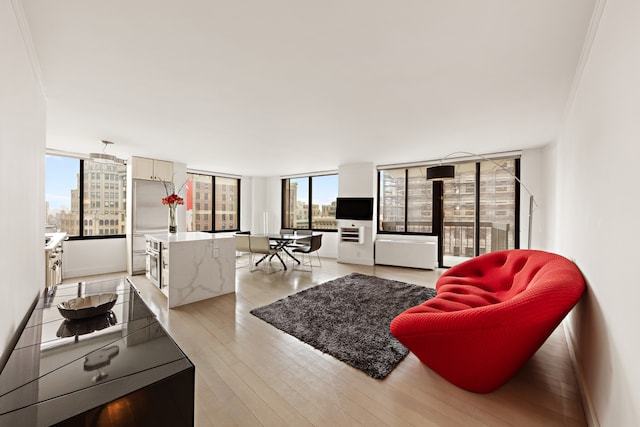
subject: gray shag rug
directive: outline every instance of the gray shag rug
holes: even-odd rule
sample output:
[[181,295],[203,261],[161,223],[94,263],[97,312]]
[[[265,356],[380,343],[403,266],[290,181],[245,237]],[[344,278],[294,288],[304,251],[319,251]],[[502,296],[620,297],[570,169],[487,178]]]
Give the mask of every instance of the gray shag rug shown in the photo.
[[307,289],[265,306],[251,310],[252,314],[304,342],[356,368],[377,379],[384,379],[408,353],[408,349],[392,336],[389,329],[391,321],[400,313],[435,296],[436,289],[355,273]]

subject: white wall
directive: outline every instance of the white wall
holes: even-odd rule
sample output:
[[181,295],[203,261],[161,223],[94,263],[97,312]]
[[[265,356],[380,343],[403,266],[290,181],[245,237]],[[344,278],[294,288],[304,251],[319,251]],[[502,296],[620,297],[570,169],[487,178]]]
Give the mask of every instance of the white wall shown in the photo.
[[116,238],[89,240],[70,240],[63,242],[63,277],[67,279],[76,277],[110,273],[115,272],[122,272],[127,270],[127,250],[126,239],[124,238]]
[[364,227],[364,243],[360,244],[351,242],[340,242],[337,235],[337,258],[339,262],[367,265],[373,265],[375,261],[374,258],[374,243],[377,232],[377,227],[376,222],[377,214],[375,211],[377,195],[377,170],[373,163],[364,162],[362,163],[344,164],[339,166],[339,190],[338,195],[341,197],[374,197],[374,221],[364,221],[338,220],[338,227]]
[[571,339],[575,347],[582,377],[597,418],[602,426],[640,426],[640,336],[637,328],[640,323],[640,286],[637,272],[639,235],[638,218],[640,207],[638,192],[640,146],[640,2],[633,0],[608,0],[605,4],[596,34],[573,102],[570,109],[563,134],[557,145],[557,248],[560,253],[575,260],[588,281],[588,290],[570,320]]
[[[546,189],[548,182],[549,174],[540,172],[545,169],[545,164],[544,147],[539,148],[523,150],[521,156],[521,173],[520,177],[521,181],[534,196],[532,219],[532,230],[531,249],[544,249],[546,245],[546,234],[549,221],[547,209],[551,205],[550,194]],[[520,197],[520,248],[527,248],[528,242],[530,194],[521,186]]]
[[9,353],[11,340],[38,294],[45,286],[44,245],[44,204],[45,100],[30,58],[30,39],[28,35],[24,40],[19,26],[22,21],[18,2],[2,0],[0,4],[0,55],[3,64],[0,68],[0,148],[0,193],[3,199],[0,229],[3,243],[0,247],[0,269],[2,276],[0,291],[4,297],[0,299],[0,342],[1,348],[0,367],[4,366]]
[[[540,227],[541,235],[536,237],[540,238],[540,246],[533,246],[538,249],[553,251],[557,246],[557,216],[559,203],[558,196],[556,189],[558,180],[557,151],[557,143],[552,143],[542,148],[542,164],[539,169],[545,178],[541,190],[541,192],[544,196],[539,207],[540,214],[543,218]],[[534,238],[534,243],[538,242]],[[537,211],[534,215],[538,215]]]

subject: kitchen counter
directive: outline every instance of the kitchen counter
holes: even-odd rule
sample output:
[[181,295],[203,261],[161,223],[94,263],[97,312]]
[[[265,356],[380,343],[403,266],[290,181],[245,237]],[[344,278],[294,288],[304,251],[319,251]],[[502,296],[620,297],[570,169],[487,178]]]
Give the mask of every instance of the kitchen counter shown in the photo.
[[[235,240],[233,236],[219,236],[214,234],[201,232],[181,232],[173,234],[165,233],[145,234],[146,239],[160,243],[159,260],[153,263],[149,261],[149,268],[161,268],[156,274],[159,279],[159,286],[162,292],[167,296],[169,309],[175,307],[226,294],[235,292]],[[147,277],[154,276],[148,273]]]
[[202,232],[180,232],[176,233],[162,233],[144,234],[148,238],[152,238],[163,243],[184,242],[218,239],[228,238],[228,236],[218,236],[214,234],[210,233]]
[[50,289],[62,282],[63,254],[62,242],[67,239],[67,233],[61,232],[56,233],[45,233],[45,284],[44,282],[45,288]]
[[54,249],[62,242],[66,239],[67,233],[60,232],[56,233],[45,233],[45,251],[50,251]]
[[[59,285],[52,297],[45,293],[41,296],[27,323],[0,376],[0,425],[47,426],[66,421],[65,425],[112,425],[115,418],[128,425],[144,420],[136,425],[164,425],[193,426],[194,366],[164,330],[129,281],[123,278]],[[80,296],[98,295],[105,293],[115,293],[118,297],[110,312],[88,319],[70,321],[64,319],[57,308],[58,304]]]

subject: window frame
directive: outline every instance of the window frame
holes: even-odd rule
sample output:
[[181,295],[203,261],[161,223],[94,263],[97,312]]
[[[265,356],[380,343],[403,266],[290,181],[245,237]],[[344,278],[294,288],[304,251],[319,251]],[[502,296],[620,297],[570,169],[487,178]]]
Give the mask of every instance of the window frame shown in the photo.
[[[85,234],[84,228],[85,222],[85,217],[84,206],[85,199],[91,200],[91,207],[98,203],[97,196],[91,198],[90,193],[85,194],[85,162],[89,162],[92,160],[85,158],[46,152],[45,156],[73,159],[79,161],[78,176],[78,221],[78,235],[67,234],[67,239],[71,241],[90,240],[96,240],[120,238],[125,238],[127,233],[117,234]],[[96,172],[89,172],[90,176],[88,177],[96,187],[99,187],[96,182]],[[126,202],[127,193],[128,189],[125,184],[123,191],[123,197]],[[96,188],[94,193],[98,193],[100,189]],[[93,219],[88,219],[91,223],[93,226]],[[125,213],[125,222],[126,220],[126,209],[123,208]],[[46,186],[46,173],[45,175],[45,188]],[[70,205],[73,206],[73,199]],[[98,207],[103,208],[104,206]],[[125,180],[126,182],[126,173]],[[46,203],[46,194],[45,201]]]
[[[284,178],[281,179],[281,216],[280,227],[283,228],[297,230],[306,230],[331,233],[332,232],[338,232],[338,225],[336,221],[336,229],[317,228],[313,228],[313,178],[331,176],[339,177],[337,172],[328,172],[309,175],[295,176]],[[289,200],[289,184],[291,180],[298,180],[300,179],[307,179],[308,181],[307,220],[310,228],[298,228],[286,225],[285,224],[285,220],[287,216],[288,209],[287,204]],[[338,196],[338,189],[336,189],[336,200]]]
[[[224,233],[240,231],[241,205],[241,178],[231,176],[210,174],[199,171],[191,171],[187,170],[187,179],[189,179],[189,175],[197,175],[203,177],[208,177],[211,179],[207,185],[211,187],[211,198],[209,198],[209,190],[207,187],[203,197],[202,201],[206,201],[205,206],[210,206],[205,215],[211,215],[212,230],[191,230],[209,233]],[[231,179],[236,181],[237,194],[235,194],[235,200],[232,200],[232,204],[237,202],[237,209],[230,216],[232,221],[236,213],[236,228],[224,228],[216,229],[216,193],[217,189],[216,182],[216,178],[225,179]],[[192,210],[196,205],[195,188],[192,188],[193,196],[193,205]],[[229,201],[227,200],[220,200],[227,206]],[[221,186],[227,186],[227,184],[221,184]],[[227,224],[223,223],[221,226]]]
[[[439,233],[435,232],[436,218],[432,211],[432,221],[431,232],[426,232],[406,231],[408,228],[409,217],[408,212],[410,206],[409,203],[409,180],[410,178],[409,169],[420,167],[428,167],[428,165],[414,165],[402,167],[390,167],[378,170],[377,179],[377,206],[378,218],[376,218],[376,222],[377,234],[398,235],[425,236],[438,236]],[[382,230],[380,227],[381,223],[379,219],[383,197],[380,196],[381,186],[381,173],[387,170],[400,170],[404,169],[404,213],[403,217],[404,221],[404,231],[392,231]],[[432,191],[431,204],[431,209],[435,205],[437,196],[435,191]]]
[[[512,159],[514,163],[515,188],[514,195],[514,249],[520,248],[520,179],[520,156],[514,155],[515,156],[493,158],[489,157],[485,158],[473,158],[451,162],[451,164],[475,164],[476,174],[475,180],[476,192],[475,209],[474,220],[476,224],[476,230],[474,238],[476,242],[475,246],[477,253],[479,246],[480,235],[479,228],[481,211],[480,210],[480,185],[481,163],[484,161],[496,161],[502,159]],[[390,165],[383,168],[379,168],[377,177],[378,213],[381,212],[382,197],[380,197],[381,185],[381,173],[388,170],[400,170],[404,169],[405,175],[405,190],[404,211],[405,231],[386,231],[381,229],[381,223],[378,217],[376,222],[377,234],[400,235],[441,236],[441,231],[438,222],[442,222],[441,213],[436,212],[432,212],[432,232],[407,232],[408,213],[409,205],[408,201],[409,175],[409,169],[416,167],[429,167],[434,165],[433,161],[422,164],[416,164],[394,167]],[[432,199],[431,206],[432,210],[439,206],[441,196],[436,190],[432,191]]]

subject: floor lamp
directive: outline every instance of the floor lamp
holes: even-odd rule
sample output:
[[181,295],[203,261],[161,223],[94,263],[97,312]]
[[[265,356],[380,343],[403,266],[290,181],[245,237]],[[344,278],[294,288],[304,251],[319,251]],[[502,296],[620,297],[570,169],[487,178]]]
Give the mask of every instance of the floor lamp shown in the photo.
[[528,239],[527,249],[531,249],[532,231],[532,221],[534,205],[538,206],[533,195],[522,181],[510,171],[495,161],[483,155],[467,152],[453,152],[443,157],[437,166],[427,167],[427,180],[441,180],[450,179],[455,177],[455,165],[443,165],[443,162],[450,157],[458,155],[467,155],[481,158],[492,163],[508,173],[526,190],[529,195]]

